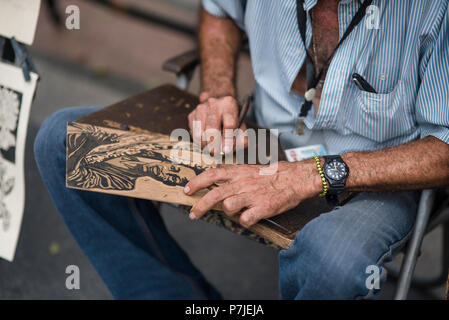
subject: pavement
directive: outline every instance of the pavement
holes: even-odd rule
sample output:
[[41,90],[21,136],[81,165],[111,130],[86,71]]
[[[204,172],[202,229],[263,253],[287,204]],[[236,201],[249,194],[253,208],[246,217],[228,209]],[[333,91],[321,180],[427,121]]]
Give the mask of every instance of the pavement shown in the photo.
[[[194,46],[194,39],[157,26],[127,18],[84,1],[70,1],[60,0],[61,4],[79,2],[82,16],[81,31],[71,32],[54,27],[43,7],[35,44],[31,50],[36,65],[42,77],[31,112],[26,149],[26,202],[22,230],[14,262],[0,261],[0,299],[108,299],[112,298],[101,279],[77,245],[60,217],[43,185],[34,160],[32,149],[35,135],[43,120],[54,111],[71,106],[108,105],[147,89],[163,83],[174,82],[174,77],[161,71],[160,67],[166,58]],[[201,221],[191,222],[186,216],[169,206],[163,206],[162,215],[173,236],[188,253],[193,262],[218,289],[226,299],[279,299],[277,284],[278,278],[277,251],[236,235],[228,231]],[[439,228],[426,237],[416,274],[429,277],[439,271],[442,232]],[[150,1],[150,9],[171,16],[183,17],[187,22],[195,20],[196,0],[171,0],[167,2]],[[238,81],[242,95],[253,87],[249,57],[242,57],[239,63],[240,75]],[[65,270],[68,265],[76,265],[80,268],[81,286],[79,290],[68,290],[65,286]],[[428,291],[422,291],[412,288],[409,299],[441,299],[444,295],[444,286]],[[380,299],[392,299],[395,283],[390,279],[385,285]],[[196,75],[191,88],[192,92],[197,92],[199,86]],[[394,262],[397,266],[400,261],[399,256]]]

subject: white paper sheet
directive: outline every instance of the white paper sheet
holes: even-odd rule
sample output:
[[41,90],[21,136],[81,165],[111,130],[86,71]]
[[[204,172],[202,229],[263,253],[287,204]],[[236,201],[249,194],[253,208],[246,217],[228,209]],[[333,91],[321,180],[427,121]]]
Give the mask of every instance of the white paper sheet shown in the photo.
[[24,207],[25,196],[24,163],[25,141],[28,124],[30,108],[36,87],[38,75],[32,73],[30,82],[25,81],[21,68],[6,63],[0,62],[0,257],[9,261],[13,260],[20,231]]
[[41,0],[0,0],[0,35],[7,38],[11,38],[14,36],[16,40],[25,44],[30,45],[33,43],[37,24]]

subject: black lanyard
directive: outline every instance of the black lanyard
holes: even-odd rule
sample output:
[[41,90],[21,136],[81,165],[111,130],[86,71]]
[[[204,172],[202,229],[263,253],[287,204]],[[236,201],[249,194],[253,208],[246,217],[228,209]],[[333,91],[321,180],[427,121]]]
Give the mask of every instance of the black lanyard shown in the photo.
[[[344,34],[338,43],[336,47],[319,72],[317,77],[315,66],[306,46],[306,25],[307,15],[304,6],[304,0],[297,0],[297,17],[299,29],[306,53],[306,59],[305,57],[306,67],[307,91],[315,89],[323,75],[324,71],[330,63],[336,51],[354,29],[361,21],[365,14],[367,7],[371,4],[373,0],[365,0],[354,16]],[[308,100],[307,98],[308,94],[305,94],[305,100],[301,107],[299,117],[306,117],[312,105],[312,99]]]

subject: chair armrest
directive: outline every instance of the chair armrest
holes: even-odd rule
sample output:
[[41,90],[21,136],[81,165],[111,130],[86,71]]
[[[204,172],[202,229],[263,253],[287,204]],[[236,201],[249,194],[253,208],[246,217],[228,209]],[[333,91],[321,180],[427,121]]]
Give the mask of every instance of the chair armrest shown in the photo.
[[163,65],[163,69],[166,71],[172,72],[176,74],[190,74],[194,71],[196,67],[200,62],[200,58],[198,50],[194,49],[181,54],[170,59],[166,61]]

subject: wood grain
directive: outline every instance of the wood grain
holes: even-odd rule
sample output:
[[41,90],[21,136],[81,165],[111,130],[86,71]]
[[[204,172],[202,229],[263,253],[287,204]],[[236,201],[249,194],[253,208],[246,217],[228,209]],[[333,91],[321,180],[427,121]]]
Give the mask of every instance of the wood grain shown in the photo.
[[[67,187],[145,199],[188,205],[193,205],[206,191],[192,197],[184,194],[183,189],[186,183],[191,179],[208,168],[216,167],[213,157],[205,160],[203,155],[194,156],[198,151],[181,152],[176,150],[177,142],[170,141],[169,136],[158,134],[138,133],[78,123],[74,122],[67,125],[67,152],[66,183]],[[195,162],[194,159],[204,160],[208,162]],[[193,148],[190,142],[184,148]]]
[[[191,152],[185,154],[181,159],[171,156],[176,141],[170,141],[169,135],[174,129],[187,128],[187,116],[199,102],[196,96],[170,85],[164,85],[95,112],[67,125],[67,174],[66,181],[67,187],[72,188],[192,206],[209,190],[204,190],[193,196],[186,196],[183,191],[184,184],[196,175],[217,165],[212,157],[202,162],[194,161],[194,154],[199,152],[189,141],[185,147]],[[289,248],[295,236],[310,220],[333,209],[323,199],[313,198],[303,202],[297,207],[271,219],[262,221],[243,233],[241,228],[228,227],[238,225],[238,216],[230,218],[222,213],[220,204],[210,212],[208,221],[223,221],[218,223],[238,234],[251,232],[273,243],[280,248]],[[351,198],[352,194],[345,194],[340,197],[341,203]],[[278,151],[279,160],[286,160],[280,147]],[[255,124],[248,123],[248,127],[258,128]],[[221,223],[227,219],[231,220],[231,224]],[[221,217],[210,218],[213,214]],[[266,151],[271,154],[267,144]]]

